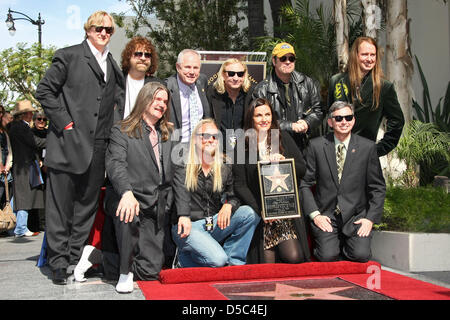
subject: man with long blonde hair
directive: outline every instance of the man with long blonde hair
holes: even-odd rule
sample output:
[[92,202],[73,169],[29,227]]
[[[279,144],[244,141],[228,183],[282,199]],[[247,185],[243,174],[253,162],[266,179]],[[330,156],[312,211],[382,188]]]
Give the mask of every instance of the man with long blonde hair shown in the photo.
[[190,207],[189,216],[177,216],[172,227],[172,236],[178,248],[178,265],[182,267],[221,267],[227,265],[241,265],[246,263],[246,255],[256,227],[261,219],[250,206],[240,206],[240,202],[234,194],[232,168],[230,164],[225,164],[219,145],[219,131],[213,119],[205,119],[200,121],[194,129],[190,141],[189,155],[187,159],[185,185],[190,194]]
[[330,81],[328,97],[328,108],[332,105],[334,101],[345,101],[353,104],[355,108],[355,112],[356,122],[352,131],[357,134],[373,141],[377,141],[377,135],[383,118],[386,118],[386,129],[383,137],[377,144],[377,152],[380,157],[386,155],[396,147],[401,135],[404,123],[404,117],[393,84],[384,78],[381,63],[381,57],[377,43],[373,38],[367,37],[359,37],[354,42],[351,49],[347,71],[333,76]]
[[[211,106],[212,115],[220,129],[223,138],[223,150],[232,150],[236,143],[237,136],[233,130],[243,129],[243,124],[245,112],[251,101],[253,88],[249,75],[247,66],[244,62],[234,58],[224,61],[217,74],[217,78],[213,85],[209,86],[207,92],[207,98]],[[229,131],[227,136],[227,130]]]

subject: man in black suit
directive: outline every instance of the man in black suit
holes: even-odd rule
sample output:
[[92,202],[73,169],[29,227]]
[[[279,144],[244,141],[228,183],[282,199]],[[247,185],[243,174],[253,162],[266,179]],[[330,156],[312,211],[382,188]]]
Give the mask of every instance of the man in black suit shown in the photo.
[[[105,261],[105,255],[92,246],[86,246],[83,250],[83,255],[75,269],[74,276],[77,281],[85,281],[84,274],[93,264],[103,263],[105,274],[117,274],[118,278],[116,290],[124,294],[133,291],[133,280],[156,280],[164,262],[163,246],[165,234],[164,227],[166,212],[170,200],[169,193],[173,190],[175,206],[180,215],[189,214],[189,196],[184,186],[184,168],[173,165],[171,158],[172,142],[169,137],[172,129],[169,119],[168,107],[169,93],[165,86],[156,82],[145,84],[138,95],[133,113],[125,120],[113,126],[106,156],[106,171],[111,184],[106,187],[105,206],[107,217],[112,217],[116,239],[119,255],[116,254],[116,262]],[[102,235],[102,250],[106,240]]]
[[177,74],[173,75],[167,79],[167,86],[171,95],[170,109],[171,115],[171,121],[174,125],[174,128],[178,131],[176,137],[181,137],[181,142],[187,144],[194,127],[201,119],[211,117],[211,113],[209,103],[206,96],[207,80],[207,76],[200,74],[201,60],[201,56],[197,51],[190,49],[184,49],[179,53],[176,64]]
[[[377,153],[376,144],[372,141],[351,133],[355,122],[353,106],[346,102],[335,102],[330,108],[327,123],[335,131],[325,136],[313,139],[307,149],[306,154],[307,167],[305,177],[301,180],[300,191],[302,196],[304,212],[312,220],[311,227],[315,245],[314,254],[319,261],[337,261],[343,257],[351,261],[366,262],[371,258],[370,242],[373,223],[380,223],[383,210],[386,187]],[[316,184],[315,194],[310,188]]]
[[86,34],[85,41],[77,45],[61,49],[56,52],[50,67],[37,88],[36,95],[50,121],[47,139],[47,152],[45,164],[48,168],[46,203],[46,231],[48,247],[48,263],[53,272],[53,283],[58,284],[67,284],[67,267],[76,264],[80,257],[82,248],[88,239],[98,206],[99,194],[105,178],[105,153],[114,116],[114,110],[117,97],[123,94],[123,75],[109,51],[108,44],[115,29],[113,18],[105,11],[97,11],[90,16],[84,26]]

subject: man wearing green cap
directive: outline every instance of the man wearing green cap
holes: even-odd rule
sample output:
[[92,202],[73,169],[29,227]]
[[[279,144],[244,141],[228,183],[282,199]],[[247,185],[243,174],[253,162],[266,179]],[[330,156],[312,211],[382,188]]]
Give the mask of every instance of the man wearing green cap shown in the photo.
[[301,151],[306,147],[307,137],[313,129],[317,128],[321,124],[322,118],[322,112],[320,104],[320,100],[319,87],[316,81],[302,73],[295,71],[295,62],[296,58],[294,48],[289,44],[284,42],[276,45],[272,52],[272,58],[273,70],[270,76],[258,84],[253,93],[253,98],[265,98],[269,100],[277,115],[281,130],[286,130],[291,134],[296,142]]

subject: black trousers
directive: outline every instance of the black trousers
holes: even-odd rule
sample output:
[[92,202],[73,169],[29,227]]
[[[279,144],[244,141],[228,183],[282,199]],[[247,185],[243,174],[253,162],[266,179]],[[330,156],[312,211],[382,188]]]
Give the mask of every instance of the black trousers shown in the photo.
[[[126,274],[133,272],[134,276],[134,280],[142,280],[144,281],[157,279],[164,263],[164,251],[163,253],[165,232],[164,228],[157,228],[156,212],[149,214],[140,213],[139,215],[134,217],[132,222],[125,223],[119,219],[115,214],[118,206],[119,200],[116,196],[111,196],[108,188],[105,197],[105,209],[106,215],[102,233],[102,243],[103,265],[106,278],[113,278],[117,273]],[[118,255],[114,251],[118,250]],[[116,244],[112,243],[116,240]]]
[[74,174],[58,170],[52,168],[48,168],[46,199],[46,231],[48,250],[48,264],[52,270],[62,268],[66,268],[70,265],[74,265],[79,261],[83,248],[87,243],[98,207],[99,197],[105,178],[105,155],[107,144],[107,140],[96,140],[94,146],[93,158],[87,171],[82,174]]
[[311,229],[314,239],[314,256],[320,261],[336,261],[344,259],[357,262],[366,262],[370,260],[371,256],[371,245],[372,231],[368,237],[359,237],[356,233],[360,226],[361,225],[353,225],[354,231],[351,236],[347,236],[342,233],[343,222],[340,215],[336,215],[331,217],[330,217],[333,230],[332,232],[327,232],[323,231],[314,224],[314,222],[311,222]]

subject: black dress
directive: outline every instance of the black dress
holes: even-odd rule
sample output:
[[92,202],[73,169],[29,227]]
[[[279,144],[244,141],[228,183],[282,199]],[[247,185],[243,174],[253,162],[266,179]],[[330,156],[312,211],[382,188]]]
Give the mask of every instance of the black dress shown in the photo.
[[[245,160],[245,164],[238,163],[233,165],[234,184],[236,196],[240,199],[243,205],[249,205],[259,214],[261,214],[261,197],[258,180],[259,181],[257,165],[249,163],[249,153],[257,150],[250,151],[246,149]],[[295,168],[297,176],[297,184],[299,184],[301,178],[305,174],[306,168],[304,159],[300,151],[291,136],[283,130],[280,135],[284,150],[283,154],[286,159],[291,158],[295,159]],[[264,263],[264,221],[261,221],[256,229],[248,252],[247,259],[247,264]],[[310,253],[304,219],[306,217],[302,217],[297,219],[290,219],[294,227],[295,232],[306,262],[310,260]]]

